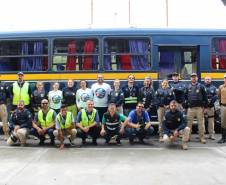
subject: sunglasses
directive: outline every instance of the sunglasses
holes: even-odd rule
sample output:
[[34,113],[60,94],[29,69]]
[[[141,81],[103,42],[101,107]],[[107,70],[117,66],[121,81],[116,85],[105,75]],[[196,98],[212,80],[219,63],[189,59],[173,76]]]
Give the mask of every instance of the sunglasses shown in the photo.
[[43,104],[49,104],[47,103],[40,103]]

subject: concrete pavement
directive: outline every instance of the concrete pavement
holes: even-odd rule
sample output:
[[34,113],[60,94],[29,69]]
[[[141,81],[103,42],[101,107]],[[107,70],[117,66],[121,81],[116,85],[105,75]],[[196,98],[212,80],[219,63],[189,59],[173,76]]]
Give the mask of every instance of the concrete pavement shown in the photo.
[[114,146],[116,145],[105,146],[102,140],[98,140],[100,146],[94,147],[90,145],[80,148],[76,147],[72,148],[68,147],[61,151],[57,148],[47,146],[43,147],[36,147],[37,145],[29,145],[29,147],[9,147],[4,144],[0,146],[0,185],[38,185],[42,184],[49,185],[125,185],[180,185],[226,185],[226,177],[225,173],[226,167],[226,144],[222,145],[216,144],[216,141],[210,141],[205,145],[199,143],[195,136],[193,136],[193,142],[189,143],[190,147],[188,151],[184,151],[180,149],[179,142],[173,145],[158,144],[157,137],[146,145],[138,145],[130,146],[127,141],[123,141],[122,146]]

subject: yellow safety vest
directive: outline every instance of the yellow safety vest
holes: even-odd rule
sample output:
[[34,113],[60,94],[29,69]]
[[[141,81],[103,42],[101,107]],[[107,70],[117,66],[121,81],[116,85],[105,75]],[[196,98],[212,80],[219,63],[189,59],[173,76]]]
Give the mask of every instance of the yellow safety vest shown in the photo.
[[50,109],[48,110],[50,111],[48,111],[46,116],[46,120],[43,119],[43,111],[41,110],[39,110],[38,115],[38,121],[41,125],[42,128],[46,128],[50,126],[54,121],[53,118],[54,110]]
[[24,105],[29,105],[30,103],[30,97],[28,92],[29,90],[29,83],[27,82],[24,83],[22,87],[23,88],[19,87],[18,82],[14,82],[13,85],[13,105],[17,105],[20,100],[23,100],[24,101]]

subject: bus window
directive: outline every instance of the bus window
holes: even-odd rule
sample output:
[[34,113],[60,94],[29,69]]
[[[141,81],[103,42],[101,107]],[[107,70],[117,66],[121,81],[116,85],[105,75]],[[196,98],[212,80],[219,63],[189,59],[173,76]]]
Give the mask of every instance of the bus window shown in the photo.
[[52,66],[52,70],[57,71],[63,70],[66,71],[72,71],[77,70],[75,71],[86,70],[97,70],[98,68],[98,54],[99,56],[98,49],[98,41],[99,40],[90,38],[88,39],[76,39],[72,38],[68,39],[69,38],[65,39],[55,39],[54,42],[53,61]]
[[0,70],[1,72],[12,71],[47,71],[48,69],[48,44],[47,40],[21,40],[17,41],[9,40],[1,40],[0,43]]
[[214,39],[213,40],[212,44],[212,48],[211,63],[212,69],[219,70],[225,70],[226,68],[226,39],[224,38],[216,38]]
[[189,79],[192,72],[197,72],[197,47],[195,46],[160,46],[159,49],[159,78],[162,79],[167,78],[174,72],[175,72],[179,73],[181,78],[185,79]]
[[149,39],[139,38],[108,38],[104,40],[104,69],[108,71],[117,70],[129,71],[132,70],[144,71],[150,70],[151,62],[150,44],[150,40]]

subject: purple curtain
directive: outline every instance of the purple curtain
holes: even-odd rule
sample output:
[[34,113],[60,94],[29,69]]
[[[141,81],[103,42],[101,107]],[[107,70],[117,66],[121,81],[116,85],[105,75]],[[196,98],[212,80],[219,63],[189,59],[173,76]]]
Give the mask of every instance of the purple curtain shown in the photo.
[[[32,69],[32,66],[30,64],[32,63],[29,63],[29,58],[27,57],[23,57],[25,58],[21,58],[21,62],[20,65],[21,63],[20,69],[23,71],[28,71]],[[22,47],[21,54],[24,55],[28,55],[29,53],[29,46],[28,42],[22,42]]]
[[[104,69],[107,70],[112,70],[111,61],[111,56],[109,55],[105,55],[104,58]],[[104,45],[104,54],[109,54],[108,45],[108,44],[105,40]]]
[[160,75],[161,73],[164,77],[164,74],[169,74],[173,72],[174,68],[173,69],[175,56],[174,52],[168,51],[162,51],[160,54],[160,61],[159,65],[160,67],[159,71],[160,69]]
[[[39,56],[35,56],[37,57],[33,57],[33,62],[32,71],[42,71],[43,63],[43,57]],[[32,47],[34,47],[33,54],[36,55],[42,55],[43,53],[43,42],[37,41],[38,42],[34,42],[34,46]]]
[[[146,41],[138,40],[129,40],[129,45],[130,53],[135,55],[131,55],[131,59],[132,67],[133,70],[149,70],[150,68],[149,64],[148,63],[148,43],[144,42]],[[136,55],[137,54],[142,54],[140,55]]]

